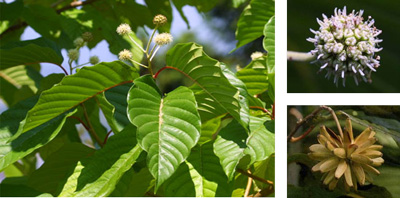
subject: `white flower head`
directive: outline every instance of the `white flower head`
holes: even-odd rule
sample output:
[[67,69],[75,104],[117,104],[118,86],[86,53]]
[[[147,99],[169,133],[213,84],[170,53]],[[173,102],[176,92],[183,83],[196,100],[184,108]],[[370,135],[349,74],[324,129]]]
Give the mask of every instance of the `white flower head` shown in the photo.
[[255,53],[254,51],[251,55],[251,59],[254,60],[258,59],[264,56],[265,55],[261,52],[257,51]]
[[132,32],[131,28],[128,24],[124,23],[120,25],[119,25],[116,31],[117,31],[117,33],[121,35],[125,35],[130,33]]
[[119,59],[122,60],[128,60],[132,59],[132,54],[129,50],[125,49],[119,53]]
[[99,57],[97,56],[91,56],[90,59],[90,63],[93,65],[97,64],[99,61]]
[[79,50],[77,49],[72,49],[68,50],[68,56],[70,59],[70,60],[74,61],[78,59],[79,57]]
[[164,15],[158,14],[160,15],[156,15],[153,19],[153,22],[155,25],[162,26],[167,23],[167,19]]
[[161,46],[171,43],[173,40],[173,38],[171,34],[167,33],[162,33],[155,36],[154,40],[157,45]]
[[81,37],[76,38],[73,42],[75,47],[82,47],[83,46],[85,42],[83,38]]
[[316,31],[311,29],[311,33],[315,34],[314,38],[308,38],[307,41],[311,42],[315,45],[315,49],[310,52],[317,57],[317,62],[321,65],[320,70],[327,70],[326,78],[334,77],[334,83],[337,85],[341,77],[343,81],[343,86],[345,86],[346,77],[350,76],[354,78],[356,85],[361,79],[367,82],[371,82],[371,73],[376,71],[380,64],[379,56],[374,53],[381,51],[383,49],[379,47],[379,43],[383,41],[376,37],[383,32],[374,26],[374,20],[369,18],[365,22],[362,16],[363,10],[356,12],[354,10],[350,13],[346,13],[346,8],[345,6],[343,10],[335,8],[334,13],[330,18],[323,14],[323,19],[321,20],[317,18],[317,21],[320,26],[319,30]]

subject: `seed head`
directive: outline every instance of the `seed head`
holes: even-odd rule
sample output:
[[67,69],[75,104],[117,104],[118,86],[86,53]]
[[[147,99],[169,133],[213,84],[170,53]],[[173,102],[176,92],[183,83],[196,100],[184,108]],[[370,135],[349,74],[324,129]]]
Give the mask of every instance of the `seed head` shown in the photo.
[[265,55],[261,52],[257,51],[255,53],[254,51],[251,55],[251,59],[254,60],[255,60],[264,56]]
[[156,36],[155,36],[154,40],[156,44],[161,46],[171,43],[173,40],[173,38],[171,34],[167,33],[162,33],[160,34]]
[[352,188],[357,189],[357,183],[364,185],[366,181],[373,183],[370,174],[381,174],[374,166],[379,166],[385,162],[380,151],[383,147],[380,145],[373,145],[378,140],[374,137],[376,133],[369,127],[362,132],[359,136],[354,139],[353,134],[351,120],[347,119],[343,135],[337,135],[330,129],[322,125],[318,139],[319,144],[315,144],[309,147],[311,153],[308,154],[310,158],[319,161],[312,169],[312,171],[321,171],[323,174],[323,183],[328,186],[330,190],[333,190],[336,186],[339,180],[343,178],[345,187],[348,192]]
[[128,24],[122,23],[124,24],[119,25],[116,31],[117,31],[117,33],[121,35],[125,35],[130,33],[132,32],[131,28]]
[[93,37],[92,33],[88,32],[86,32],[82,34],[82,37],[84,41],[89,42],[93,39]]
[[90,59],[90,63],[93,65],[97,64],[99,61],[99,60],[98,56],[91,56]]
[[77,49],[72,49],[68,50],[68,56],[70,59],[70,60],[74,61],[78,59],[79,57],[79,50]]
[[119,59],[122,60],[128,60],[132,59],[132,54],[129,50],[125,49],[119,53]]
[[153,24],[160,26],[162,26],[167,23],[167,19],[164,15],[158,14],[160,15],[156,15],[153,19]]
[[83,38],[80,37],[76,38],[73,42],[75,47],[79,47],[78,48],[83,46],[85,42]]
[[316,63],[317,61],[320,65],[320,71],[324,70],[328,71],[325,77],[329,79],[333,74],[334,78],[334,83],[337,85],[341,77],[343,81],[343,86],[345,86],[345,80],[347,76],[351,76],[354,78],[356,85],[362,79],[366,82],[371,82],[371,73],[376,71],[376,70],[380,65],[380,57],[374,53],[381,51],[383,48],[379,48],[379,44],[383,40],[376,37],[383,32],[374,26],[374,19],[369,18],[366,22],[362,17],[363,11],[355,12],[354,10],[350,13],[346,14],[346,8],[345,6],[343,10],[335,8],[334,13],[330,18],[323,14],[323,19],[321,20],[317,18],[317,21],[320,26],[319,30],[317,31],[310,29],[315,35],[314,38],[308,38],[307,41],[311,42],[315,45],[315,49],[310,52],[317,57]]

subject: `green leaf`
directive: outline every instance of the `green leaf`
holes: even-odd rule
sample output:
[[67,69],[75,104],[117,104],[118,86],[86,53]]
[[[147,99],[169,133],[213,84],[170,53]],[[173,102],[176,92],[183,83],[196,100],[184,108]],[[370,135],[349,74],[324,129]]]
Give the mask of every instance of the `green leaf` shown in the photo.
[[114,133],[118,133],[130,123],[129,119],[127,117],[127,95],[129,90],[133,83],[126,83],[128,84],[121,85],[113,88],[107,91],[103,94],[98,95],[96,99],[99,101],[99,105],[103,112],[107,121]]
[[49,194],[42,194],[42,193],[31,188],[24,184],[16,183],[8,183],[3,181],[0,185],[0,196],[3,197],[39,197],[37,196],[51,197],[51,195]]
[[20,16],[22,12],[23,8],[23,2],[21,1],[15,1],[11,3],[7,3],[1,2],[0,5],[0,11],[1,15],[0,24],[0,34],[2,33],[15,23]]
[[48,90],[47,90],[42,93],[38,102],[28,113],[25,120],[25,123],[21,123],[19,130],[15,137],[40,125],[45,123],[51,119],[73,108],[91,98],[107,90],[119,85],[132,82],[138,75],[135,69],[119,61],[114,61],[116,62],[100,63],[91,67],[85,67],[81,69],[75,74],[66,77],[57,85]]
[[200,146],[198,145],[192,149],[192,151],[186,162],[181,165],[171,178],[166,181],[165,186],[165,196],[188,197],[228,197],[231,195],[232,191],[233,182],[227,182],[228,179],[221,166],[218,158],[213,151],[213,142],[209,142]]
[[39,88],[38,93],[40,93],[48,89],[49,89],[54,86],[54,85],[59,83],[65,76],[66,75],[62,74],[53,73],[41,79]]
[[225,116],[221,116],[207,121],[201,125],[201,135],[199,140],[198,143],[199,144],[201,145],[207,142],[211,141],[216,138],[213,137],[216,132],[217,134],[217,132],[221,126],[221,119]]
[[61,114],[50,120],[45,124],[43,124],[35,128],[36,129],[29,130],[14,140],[10,142],[10,138],[16,131],[17,126],[19,120],[22,120],[25,113],[35,102],[38,98],[31,98],[18,104],[3,113],[0,118],[1,123],[0,128],[0,171],[7,167],[9,165],[19,160],[46,144],[50,141],[58,134],[62,127],[65,122],[66,118],[76,112],[74,111],[68,111]]
[[83,19],[83,17],[86,13],[84,10],[80,9],[70,9],[72,10],[67,10],[61,13],[59,17],[59,21],[63,31],[65,32],[72,41],[77,38],[83,36],[81,35],[85,32],[90,32],[93,26],[93,20],[87,20]]
[[[274,121],[268,120],[268,122],[266,117],[262,118],[251,116],[250,119],[250,132],[249,136],[246,141],[247,147],[243,153],[250,155],[251,159],[250,165],[257,161],[261,161],[267,159],[271,154],[275,152],[275,135],[271,132],[274,132]],[[266,122],[266,125],[263,123]]]
[[185,44],[178,44],[168,51],[166,59],[167,65],[170,65],[170,68],[177,70],[185,75],[195,83],[194,91],[195,91],[196,100],[199,106],[198,110],[200,114],[202,121],[203,122],[219,116],[226,113],[230,114],[244,125],[246,124],[241,121],[240,113],[239,92],[229,81],[222,72],[221,67],[221,63],[205,54],[202,47],[194,43],[187,43]]
[[118,184],[116,185],[115,190],[111,193],[110,197],[144,197],[146,192],[148,192],[152,186],[151,182],[153,178],[151,174],[147,168],[142,168],[139,172],[135,172],[133,168],[132,168],[126,172],[122,177]]
[[248,90],[249,94],[254,95],[260,94],[261,93],[267,90],[268,88],[269,83],[268,82],[268,78],[266,70],[249,68],[250,69],[245,68],[240,70],[236,73],[236,74],[239,79],[244,82]]
[[244,10],[241,15],[237,24],[236,37],[238,41],[235,49],[230,52],[232,52],[244,45],[262,36],[263,34],[264,27],[267,22],[274,14],[275,10],[274,8],[275,4],[273,0],[252,0],[248,6]]
[[0,69],[3,70],[10,67],[20,65],[29,65],[33,64],[46,62],[47,63],[52,63],[60,66],[63,61],[60,49],[51,41],[47,39],[43,38],[38,38],[38,39],[19,42],[7,45],[8,46],[2,46],[0,50],[0,54],[2,54],[0,57]]
[[247,1],[245,0],[232,0],[233,6],[235,8],[237,8],[241,5]]
[[37,4],[30,4],[32,5],[27,5],[24,7],[22,15],[27,24],[44,37],[52,39],[56,39],[60,37],[62,29],[59,18],[59,16],[53,8],[49,7],[42,6]]
[[240,112],[240,116],[241,122],[245,127],[249,125],[249,119],[250,121],[249,114],[249,98],[251,97],[248,92],[246,85],[239,79],[238,79],[232,71],[230,71],[228,67],[223,64],[221,64],[221,68],[225,77],[228,79],[231,84],[239,90],[239,96]]
[[189,156],[190,150],[197,142],[200,136],[200,125],[201,127],[200,117],[197,111],[197,105],[192,91],[186,87],[180,87],[169,93],[163,98],[154,80],[151,76],[147,75],[134,80],[135,85],[130,90],[128,96],[128,117],[132,123],[138,127],[138,141],[142,148],[148,152],[147,163],[150,171],[156,179],[156,184],[155,189],[157,192],[158,187],[175,172],[179,165]]
[[139,156],[142,150],[138,144],[136,144],[136,130],[134,126],[130,125],[120,132],[113,136],[111,136],[104,147],[96,152],[92,157],[81,160],[77,165],[72,175],[68,179],[61,192],[58,196],[63,197],[77,196],[82,197],[93,197],[97,196],[104,197],[112,193],[116,185],[124,173],[129,170]]
[[15,67],[5,69],[0,71],[0,76],[16,87],[19,88],[24,85],[28,86],[35,94],[37,92],[40,84],[41,79],[43,78],[41,74],[36,70],[33,68],[29,66],[20,65]]
[[275,16],[272,16],[269,20],[265,25],[263,33],[265,37],[264,36],[263,45],[264,49],[268,52],[268,67],[274,67],[275,65]]
[[[260,162],[256,162],[254,165],[254,170],[253,175],[255,175],[261,178],[271,181],[275,184],[275,154],[270,155],[267,159]],[[263,189],[269,186],[269,184],[266,184],[257,180],[254,181],[259,189]]]
[[240,160],[244,155],[244,150],[247,146],[246,145],[246,140],[248,136],[246,131],[237,121],[233,120],[233,121],[219,131],[218,135],[214,143],[214,150],[215,154],[219,157],[220,162],[225,173],[228,176],[229,180],[232,180],[234,176],[236,168]]
[[71,171],[73,171],[78,161],[89,156],[90,154],[94,153],[95,150],[88,147],[80,143],[67,143],[57,151],[53,153],[47,158],[45,162],[41,167],[31,174],[28,180],[28,185],[38,191],[52,194],[54,196],[58,195],[65,181],[65,179]]

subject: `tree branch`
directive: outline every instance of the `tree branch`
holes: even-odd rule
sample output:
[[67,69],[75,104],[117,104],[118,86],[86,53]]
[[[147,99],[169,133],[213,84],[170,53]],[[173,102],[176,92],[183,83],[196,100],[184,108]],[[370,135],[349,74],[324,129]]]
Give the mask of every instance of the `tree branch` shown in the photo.
[[272,185],[274,184],[273,182],[259,177],[255,175],[253,175],[244,170],[238,168],[237,170],[236,168],[237,172],[238,172],[249,177],[250,177],[255,180],[262,182],[266,184]]

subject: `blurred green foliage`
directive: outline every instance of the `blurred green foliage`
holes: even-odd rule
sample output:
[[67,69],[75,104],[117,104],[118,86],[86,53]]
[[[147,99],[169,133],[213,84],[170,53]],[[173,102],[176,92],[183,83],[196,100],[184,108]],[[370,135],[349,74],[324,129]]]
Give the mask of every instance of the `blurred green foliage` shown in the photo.
[[341,1],[322,0],[318,1],[314,0],[304,0],[300,1],[294,0],[288,0],[288,20],[287,24],[288,38],[288,50],[292,51],[307,52],[314,48],[313,44],[306,41],[306,38],[314,36],[309,29],[317,30],[319,26],[315,18],[322,18],[323,13],[329,17],[333,14],[334,8],[343,9],[343,6],[347,6],[347,11],[351,12],[353,9],[357,11],[363,9],[365,19],[370,15],[375,21],[376,28],[383,30],[383,33],[378,37],[384,40],[381,44],[383,50],[377,54],[381,56],[381,65],[377,70],[377,72],[372,74],[372,84],[362,82],[359,86],[356,86],[353,79],[347,79],[346,87],[341,86],[337,87],[333,84],[333,79],[328,80],[324,78],[325,72],[317,74],[320,66],[306,62],[288,62],[288,72],[287,76],[288,80],[288,85],[287,89],[289,93],[306,93],[310,92],[315,93],[374,93],[384,92],[389,93],[396,93],[400,92],[400,70],[399,66],[400,60],[399,51],[400,36],[399,38],[400,24],[400,14],[399,9],[400,5],[400,1],[396,0],[363,0]]

